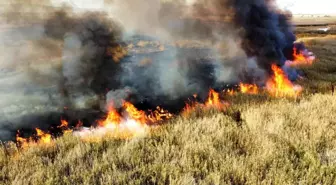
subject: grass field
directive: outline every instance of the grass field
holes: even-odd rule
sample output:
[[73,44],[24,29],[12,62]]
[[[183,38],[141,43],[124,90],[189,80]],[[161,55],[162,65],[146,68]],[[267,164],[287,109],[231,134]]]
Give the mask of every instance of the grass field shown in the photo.
[[298,81],[305,89],[303,95],[297,99],[280,99],[272,98],[261,95],[237,95],[228,99],[233,104],[226,112],[214,111],[196,112],[188,118],[178,117],[161,126],[145,136],[127,140],[106,136],[99,141],[85,142],[69,134],[57,139],[53,145],[47,146],[34,146],[27,149],[19,149],[12,143],[4,143],[0,150],[0,184],[131,184],[336,184],[336,98],[331,93],[331,84],[336,82],[336,37],[330,36],[303,38],[307,45],[317,56],[318,60],[314,65],[302,68],[305,74],[305,79]]

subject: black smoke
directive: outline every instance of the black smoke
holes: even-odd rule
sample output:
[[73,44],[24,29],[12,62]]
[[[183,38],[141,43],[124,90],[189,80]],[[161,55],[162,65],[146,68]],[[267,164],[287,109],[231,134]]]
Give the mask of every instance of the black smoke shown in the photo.
[[242,46],[248,56],[257,56],[259,66],[269,71],[272,63],[275,63],[282,67],[287,59],[283,52],[287,48],[293,48],[293,44],[296,39],[291,26],[288,21],[288,17],[270,5],[270,2],[263,0],[251,0],[249,1],[237,0],[232,3],[235,10],[234,23],[239,27],[240,25],[243,29],[243,36],[244,40]]
[[[52,97],[46,106],[51,106],[52,101],[57,107],[57,111],[49,111],[19,116],[0,124],[0,131],[4,130],[5,135],[0,134],[0,139],[13,139],[16,130],[23,128],[27,129],[37,127],[48,129],[55,126],[63,118],[68,119],[73,126],[79,120],[85,120],[86,125],[94,124],[96,119],[102,119],[106,106],[113,102],[117,109],[121,106],[121,100],[131,101],[136,107],[142,110],[154,109],[160,106],[174,113],[180,113],[186,102],[194,94],[198,94],[199,101],[204,101],[210,88],[221,91],[225,85],[242,81],[254,82],[266,80],[260,73],[266,71],[269,75],[273,62],[282,67],[291,54],[295,39],[288,16],[274,7],[271,1],[261,0],[228,0],[204,1],[200,0],[191,6],[186,6],[183,1],[173,4],[166,3],[157,10],[157,14],[146,10],[150,5],[140,2],[136,4],[126,1],[120,1],[134,16],[124,17],[119,20],[130,21],[130,24],[120,23],[105,12],[92,12],[76,13],[70,8],[53,9],[48,11],[47,16],[39,16],[38,20],[43,28],[42,40],[48,40],[50,46],[45,49],[52,53],[59,47],[57,54],[61,59],[61,64],[52,71],[53,77],[46,72],[44,79],[49,79],[47,85],[56,87],[58,89],[42,96]],[[206,45],[186,42],[180,44],[177,39],[192,39],[201,42],[210,42]],[[139,30],[140,34],[127,35],[127,25],[131,25],[133,30]],[[35,72],[30,71],[35,78],[30,79],[35,86],[42,86],[37,80]],[[191,8],[192,14],[187,17],[183,17],[184,8]],[[137,16],[137,8],[143,7],[141,16]],[[148,23],[156,24],[152,29]],[[165,38],[161,37],[161,32],[165,32]],[[138,17],[144,20],[134,20]]]
[[64,106],[69,107],[73,107],[70,96],[79,96],[87,94],[92,96],[100,93],[102,89],[113,89],[119,86],[116,76],[118,71],[120,70],[119,59],[114,51],[122,48],[122,44],[121,36],[122,32],[121,27],[105,14],[101,13],[86,13],[82,15],[77,15],[71,14],[65,11],[57,11],[46,20],[44,25],[45,31],[45,35],[50,38],[57,40],[61,40],[64,44],[62,70],[62,79],[60,82],[60,89],[63,93],[66,102]]

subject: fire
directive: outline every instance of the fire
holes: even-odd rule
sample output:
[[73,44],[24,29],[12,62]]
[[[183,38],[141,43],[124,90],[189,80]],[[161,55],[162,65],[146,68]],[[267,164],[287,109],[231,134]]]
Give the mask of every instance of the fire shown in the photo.
[[[96,141],[98,138],[91,139],[93,138],[90,136],[98,136],[100,137],[106,134],[112,135],[119,138],[128,138],[140,135],[147,133],[152,123],[157,123],[161,121],[169,119],[173,117],[173,114],[172,114],[158,106],[155,111],[150,111],[147,113],[144,111],[138,110],[132,103],[128,102],[124,102],[122,108],[121,113],[116,109],[110,106],[106,118],[101,120],[97,121],[99,127],[93,128],[86,128],[82,127],[83,123],[79,120],[79,121],[75,128],[77,131],[70,130],[68,121],[61,119],[60,124],[57,128],[60,128],[63,134],[68,133],[72,133],[82,137],[84,141]],[[24,138],[20,136],[18,131],[16,138],[17,143],[22,147],[29,146],[33,144],[47,144],[52,142],[52,135],[43,131],[39,128],[35,128],[36,134],[32,137],[28,138]]]
[[111,127],[115,127],[115,125],[119,124],[121,121],[121,117],[119,113],[114,109],[110,109],[109,111],[106,119],[102,121],[99,121],[99,126],[102,127],[107,127],[107,128]]
[[235,95],[236,92],[232,89],[227,89],[229,90],[225,90],[222,92],[231,96]]
[[29,144],[29,139],[25,138],[19,136],[19,133],[17,133],[16,137],[16,141],[21,147],[26,148]]
[[212,89],[211,88],[208,95],[208,99],[205,104],[206,107],[214,107],[221,108],[223,105],[220,100],[219,95],[219,93],[218,93]]
[[51,142],[51,135],[47,133],[46,133],[41,130],[37,128],[36,129],[37,135],[39,138],[39,142],[43,144],[50,144]]
[[294,47],[293,50],[293,57],[294,57],[293,61],[288,61],[286,64],[290,66],[307,65],[312,65],[315,59],[315,55],[314,57],[311,52],[305,51],[298,51],[297,48]]
[[182,115],[186,117],[187,116],[188,116],[197,108],[206,109],[215,108],[219,110],[223,110],[227,104],[222,101],[221,100],[219,94],[219,93],[212,89],[210,89],[207,100],[206,100],[204,104],[199,103],[195,102],[187,103],[186,104],[182,112]]
[[67,128],[68,126],[68,122],[67,121],[62,119],[61,121],[61,125],[57,127],[60,128]]
[[244,93],[249,94],[258,94],[258,86],[255,84],[246,84],[240,83],[240,92],[246,94]]
[[69,125],[68,121],[67,121],[63,119],[61,119],[61,125],[58,126],[58,128],[61,128],[64,134],[68,133],[72,133],[72,131],[69,127]]
[[186,103],[186,104],[182,112],[182,116],[187,117],[196,109],[196,106],[197,108],[199,104],[195,102],[191,102],[193,103]]
[[173,114],[172,114],[158,106],[157,106],[156,110],[152,111],[151,112],[148,116],[148,119],[152,122],[163,121],[165,119],[169,119],[173,117]]
[[46,133],[40,129],[38,128],[35,129],[36,133],[36,136],[38,140],[39,141],[35,142],[33,137],[28,138],[24,138],[19,136],[19,132],[16,136],[16,142],[23,148],[25,148],[31,145],[38,144],[45,144],[47,145],[51,143],[52,141],[52,139],[51,134]]
[[147,129],[146,120],[146,114],[142,111],[137,110],[134,105],[128,102],[124,102],[123,107],[124,110],[127,115],[124,118],[115,108],[110,108],[110,109],[105,120],[99,121],[99,127],[92,129],[83,129],[75,134],[79,135],[78,136],[82,137],[84,141],[92,142],[99,141],[101,137],[107,134],[112,135],[119,138],[128,138],[136,136],[141,134],[146,133]]
[[84,141],[95,141],[99,140],[98,138],[102,136],[107,134],[114,137],[123,138],[130,138],[142,135],[148,132],[152,123],[156,123],[173,117],[173,115],[158,106],[155,111],[149,111],[149,113],[139,110],[131,103],[125,101],[123,104],[121,114],[115,109],[111,107],[107,115],[107,118],[103,120],[98,122],[99,127],[92,129],[83,129],[75,134],[82,137]]
[[140,111],[136,109],[136,107],[132,104],[128,102],[124,102],[123,106],[125,110],[128,114],[129,118],[130,118],[142,124],[144,124],[148,121],[146,113],[144,111]]
[[276,65],[274,63],[271,68],[274,74],[267,82],[266,85],[266,87],[268,91],[272,96],[279,97],[296,97],[301,93],[302,89],[300,86],[296,86],[292,84],[292,83],[286,76],[283,70]]

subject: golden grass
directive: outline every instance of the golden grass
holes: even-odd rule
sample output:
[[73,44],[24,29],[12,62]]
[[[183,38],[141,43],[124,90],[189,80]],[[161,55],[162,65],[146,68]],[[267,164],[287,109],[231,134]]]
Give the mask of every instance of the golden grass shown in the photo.
[[1,147],[0,152],[0,181],[4,184],[272,184],[332,184],[336,177],[336,121],[336,99],[330,95],[316,94],[302,99],[298,102],[284,99],[280,99],[260,104],[247,104],[241,107],[242,122],[237,122],[228,114],[213,111],[200,117],[178,118],[154,131],[146,137],[127,140],[118,139],[107,136],[99,142],[82,142],[79,138],[69,135],[60,138],[51,146],[37,146],[22,150],[16,148],[13,144]]
[[336,62],[335,54],[336,39],[332,37],[306,39],[307,45],[318,56],[318,61],[313,66],[303,68],[305,79],[299,82],[306,88],[303,97],[296,99],[276,99],[263,94],[257,95],[243,95],[239,94],[231,97],[226,97],[233,105],[225,112],[212,111],[204,112],[198,110],[187,118],[179,117],[156,129],[146,136],[126,140],[108,136],[97,141],[85,142],[74,136],[68,135],[58,138],[52,146],[32,146],[26,149],[19,149],[12,143],[3,143],[0,149],[0,184],[140,184],[334,184],[336,180],[336,98],[331,95],[329,86],[336,81]]
[[300,82],[304,87],[306,95],[307,94],[321,92],[325,92],[330,93],[332,88],[332,83],[335,87],[336,83],[336,56],[335,58],[336,50],[336,36],[332,35],[327,35],[329,36],[321,37],[302,38],[299,40],[305,42],[306,46],[316,55],[317,59],[315,63],[311,66],[306,67],[302,67],[303,73],[305,79]]

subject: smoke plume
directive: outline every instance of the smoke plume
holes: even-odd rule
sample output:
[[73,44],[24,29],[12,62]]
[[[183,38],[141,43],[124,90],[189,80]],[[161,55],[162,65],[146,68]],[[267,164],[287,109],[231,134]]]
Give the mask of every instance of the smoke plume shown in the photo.
[[[159,105],[174,113],[180,111],[184,105],[184,101],[194,94],[198,94],[200,99],[205,99],[210,88],[221,89],[227,84],[236,84],[242,81],[263,85],[273,63],[283,66],[288,57],[286,51],[292,49],[295,38],[287,15],[277,9],[271,0],[252,0],[247,2],[242,0],[217,0],[213,1],[197,0],[162,1],[158,0],[122,0],[106,1],[105,8],[98,12],[77,12],[68,6],[54,7],[51,2],[45,0],[43,7],[37,6],[38,2],[24,3],[19,1],[4,11],[6,25],[10,25],[8,31],[1,32],[0,39],[8,44],[2,44],[3,57],[0,63],[2,69],[0,83],[1,87],[9,87],[10,91],[15,93],[10,95],[4,88],[0,89],[2,112],[0,123],[0,140],[13,138],[17,129],[45,127],[56,122],[61,117],[66,117],[72,120],[87,118],[88,124],[109,106],[121,107],[123,100],[132,101],[139,109],[148,110]],[[16,13],[15,8],[25,6],[29,16]]]

